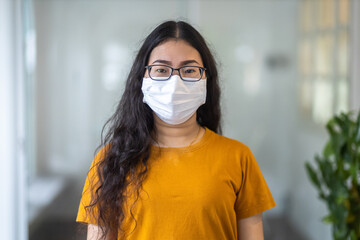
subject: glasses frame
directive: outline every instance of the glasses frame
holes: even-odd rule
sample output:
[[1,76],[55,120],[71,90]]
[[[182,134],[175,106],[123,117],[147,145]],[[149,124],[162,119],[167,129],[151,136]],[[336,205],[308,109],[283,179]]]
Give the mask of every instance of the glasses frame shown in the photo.
[[[181,79],[184,81],[189,82],[197,82],[201,80],[203,76],[204,71],[205,73],[206,68],[197,66],[183,66],[178,68],[174,68],[170,66],[161,64],[156,64],[152,65],[144,66],[146,67],[144,68],[148,70],[148,74],[151,79],[155,81],[166,81],[170,79],[173,74],[174,70],[177,70]],[[150,74],[150,71],[152,67],[156,67],[154,66],[162,66],[167,67],[171,69],[171,72],[168,78],[166,79],[153,79]],[[194,81],[192,80],[186,80],[182,78],[180,70],[183,68],[187,68],[188,67],[195,67],[200,69],[200,77],[199,79]]]

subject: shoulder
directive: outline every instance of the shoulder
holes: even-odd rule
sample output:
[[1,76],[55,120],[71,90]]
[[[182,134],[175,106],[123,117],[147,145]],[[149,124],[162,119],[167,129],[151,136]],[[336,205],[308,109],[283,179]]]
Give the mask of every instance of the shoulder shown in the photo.
[[106,145],[99,147],[99,148],[93,160],[94,161],[92,162],[97,164],[102,161],[107,154],[110,149],[111,145],[112,144],[106,144]]
[[216,147],[217,149],[225,151],[228,150],[237,153],[247,154],[251,154],[251,150],[250,149],[247,145],[242,142],[238,140],[221,135],[211,131],[211,133],[213,136],[213,143]]
[[105,145],[100,147],[99,148],[93,159],[89,170],[89,174],[92,175],[97,175],[94,173],[97,173],[97,169],[103,165],[104,159],[106,156],[110,148],[110,144]]

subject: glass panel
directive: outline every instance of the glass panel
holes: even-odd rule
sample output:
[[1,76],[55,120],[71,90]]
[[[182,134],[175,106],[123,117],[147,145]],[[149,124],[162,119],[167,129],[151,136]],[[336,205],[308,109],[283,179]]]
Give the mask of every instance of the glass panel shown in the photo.
[[303,39],[300,45],[299,52],[299,58],[300,70],[302,74],[306,74],[306,75],[311,73],[312,67],[311,69],[312,63],[312,58],[311,43],[310,39]]
[[338,71],[340,75],[346,76],[348,73],[348,32],[344,31],[342,31],[339,33],[338,42]]
[[339,0],[339,9],[338,7],[339,13],[339,23],[343,25],[347,25],[348,24],[349,16],[349,1],[347,0]]
[[349,86],[348,82],[346,78],[341,78],[337,85],[337,90],[336,88],[338,99],[336,109],[336,111],[337,113],[344,112],[348,111],[349,103]]
[[333,100],[333,87],[330,79],[329,79],[320,78],[315,81],[314,86],[314,91],[313,100],[314,98],[313,107],[313,118],[315,122],[320,123],[322,124],[327,122],[332,115]]
[[314,5],[315,2],[307,0],[301,2],[301,11],[300,18],[301,27],[302,31],[307,32],[311,31],[313,29],[314,23],[312,16],[313,16],[312,12]]
[[317,13],[318,19],[318,25],[320,29],[326,28],[330,28],[334,27],[335,20],[334,11],[334,1],[332,0],[319,0],[318,3],[318,15]]
[[332,74],[333,46],[333,37],[329,34],[326,35],[322,35],[317,37],[316,43],[315,70],[317,74],[324,75],[328,75]]

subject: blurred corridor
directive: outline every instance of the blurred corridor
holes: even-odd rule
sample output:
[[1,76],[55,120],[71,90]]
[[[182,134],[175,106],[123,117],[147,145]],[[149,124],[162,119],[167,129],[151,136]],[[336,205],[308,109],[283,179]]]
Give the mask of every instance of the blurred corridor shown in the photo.
[[322,223],[321,218],[327,214],[326,205],[320,201],[305,172],[304,161],[313,161],[315,153],[320,152],[327,138],[324,125],[333,114],[360,108],[360,0],[186,0],[158,1],[98,0],[0,0],[0,151],[3,166],[0,170],[0,181],[3,192],[0,199],[1,213],[0,228],[4,235],[1,239],[26,240],[86,239],[85,229],[74,223],[83,185],[96,148],[100,143],[101,128],[114,110],[123,90],[125,80],[137,50],[145,36],[162,21],[171,19],[187,21],[195,26],[207,40],[219,65],[223,115],[223,135],[239,140],[251,148],[278,206],[264,213],[265,239],[331,240],[331,227]]

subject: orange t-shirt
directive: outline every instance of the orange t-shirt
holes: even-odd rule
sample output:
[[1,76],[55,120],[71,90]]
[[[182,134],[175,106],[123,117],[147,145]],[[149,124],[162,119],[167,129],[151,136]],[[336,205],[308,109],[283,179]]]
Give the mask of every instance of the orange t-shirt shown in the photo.
[[[255,215],[276,206],[274,200],[257,163],[249,148],[241,142],[222,136],[206,128],[205,133],[201,140],[188,147],[176,148],[163,148],[152,146],[150,158],[147,163],[148,167],[148,172],[144,181],[140,196],[131,210],[136,220],[131,217],[129,210],[126,214],[123,225],[129,235],[125,238],[119,235],[119,239],[172,239],[187,240],[210,239],[237,239],[237,220]],[[96,220],[87,214],[84,207],[89,204],[92,190],[89,186],[89,178],[96,175],[96,167],[90,169],[85,185],[76,221],[93,224],[97,224]],[[101,159],[102,151],[100,151],[93,161],[92,166]],[[129,198],[128,203],[126,210],[134,202],[134,198]]]

